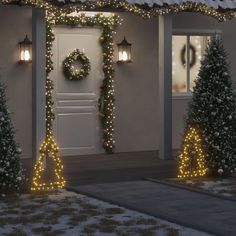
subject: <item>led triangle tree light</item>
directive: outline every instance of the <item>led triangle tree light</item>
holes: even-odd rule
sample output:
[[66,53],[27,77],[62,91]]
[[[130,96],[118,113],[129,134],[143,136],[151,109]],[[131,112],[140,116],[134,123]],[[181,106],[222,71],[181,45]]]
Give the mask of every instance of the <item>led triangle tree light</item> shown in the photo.
[[[58,149],[59,149],[56,143],[53,139],[51,132],[50,134],[46,136],[46,140],[43,143],[40,148],[40,156],[35,166],[35,175],[33,179],[33,183],[31,189],[31,190],[35,191],[38,190],[50,190],[59,189],[64,187],[66,182],[61,174],[62,170],[63,170],[63,166],[60,159],[58,155]],[[44,162],[47,158],[52,158],[52,159],[55,163],[55,167],[54,172],[56,179],[54,182],[47,183],[43,183],[42,181],[42,177],[43,173],[45,170],[43,166],[44,166]]]
[[196,129],[192,127],[189,127],[188,131],[185,136],[179,162],[180,162],[179,169],[178,178],[197,177],[206,175],[207,171],[207,169],[205,163],[205,157],[203,153],[200,136]]
[[[53,103],[52,98],[53,82],[47,76],[46,83],[46,136],[44,141],[40,148],[40,155],[35,166],[35,176],[34,176],[32,185],[31,190],[34,191],[59,189],[64,187],[66,183],[63,176],[61,176],[61,173],[63,169],[63,166],[59,157],[58,154],[59,149],[56,143],[53,138],[52,129],[52,123],[54,119],[54,114],[52,108]],[[46,183],[42,182],[42,175],[45,170],[44,166],[44,162],[45,162],[47,158],[51,158],[55,164],[54,175],[55,173],[56,180],[53,181],[55,182],[50,182]]]
[[[46,65],[46,76],[47,74],[46,81],[46,136],[44,141],[40,148],[40,155],[35,166],[35,174],[33,178],[31,190],[34,191],[46,190],[50,190],[62,188],[65,186],[66,182],[61,174],[62,170],[63,170],[63,166],[60,159],[58,155],[59,148],[53,138],[53,121],[55,117],[52,106],[53,106],[53,102],[52,93],[54,87],[53,82],[50,78],[49,75],[53,68],[51,57],[52,53],[52,43],[54,36],[52,29],[52,24],[48,15],[47,16],[47,22],[46,26],[47,28],[47,42]],[[55,163],[55,167],[54,172],[56,178],[54,181],[42,182],[42,176],[45,171],[44,164],[47,158],[51,158],[51,160]]]

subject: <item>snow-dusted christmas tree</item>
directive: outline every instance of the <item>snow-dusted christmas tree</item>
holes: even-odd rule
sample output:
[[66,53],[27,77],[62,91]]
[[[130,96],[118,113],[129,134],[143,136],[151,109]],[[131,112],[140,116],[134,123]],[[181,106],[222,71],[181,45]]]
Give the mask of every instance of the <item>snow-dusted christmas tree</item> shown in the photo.
[[200,72],[196,81],[196,86],[194,87],[192,101],[189,106],[186,130],[189,126],[193,126],[197,128],[201,135],[203,152],[205,156],[209,174],[217,175],[218,174],[227,174],[236,172],[236,96],[235,96],[233,84],[230,77],[229,65],[227,62],[227,55],[223,46],[222,39],[218,36],[214,36],[209,43],[205,53],[205,56],[201,64]]
[[5,92],[5,87],[0,81],[0,192],[4,193],[7,192],[18,191],[24,179],[23,172],[22,174],[22,169],[19,156],[21,152],[21,150],[15,141],[15,132],[11,120],[9,111],[7,107],[7,102]]

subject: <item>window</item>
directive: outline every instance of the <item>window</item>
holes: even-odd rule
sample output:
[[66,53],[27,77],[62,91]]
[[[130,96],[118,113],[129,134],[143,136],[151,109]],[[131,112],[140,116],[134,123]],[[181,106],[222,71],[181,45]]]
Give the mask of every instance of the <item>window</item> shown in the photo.
[[183,94],[190,94],[195,84],[196,79],[200,68],[202,58],[203,58],[207,44],[210,39],[210,35],[173,35],[172,38],[172,92],[174,95]]

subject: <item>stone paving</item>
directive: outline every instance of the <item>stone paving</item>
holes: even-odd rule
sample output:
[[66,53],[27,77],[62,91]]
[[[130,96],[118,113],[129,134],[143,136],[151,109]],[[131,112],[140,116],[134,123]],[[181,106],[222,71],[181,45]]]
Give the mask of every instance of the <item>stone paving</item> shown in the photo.
[[84,194],[122,206],[135,210],[179,224],[215,235],[224,236],[236,236],[236,201],[232,201],[187,190],[148,181],[130,181],[128,182],[105,183],[101,184],[82,185],[75,187],[71,187],[68,189]]

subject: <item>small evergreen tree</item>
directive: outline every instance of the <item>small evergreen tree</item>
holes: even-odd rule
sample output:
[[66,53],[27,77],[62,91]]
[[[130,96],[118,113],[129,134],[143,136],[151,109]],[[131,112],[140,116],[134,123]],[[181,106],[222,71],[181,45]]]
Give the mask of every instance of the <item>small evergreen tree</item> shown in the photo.
[[5,92],[5,87],[0,81],[0,192],[10,192],[14,191],[19,190],[20,186],[24,179],[23,172],[22,174],[22,169],[19,156],[21,152],[21,150],[18,146],[15,141],[15,132],[11,120],[9,111],[7,107],[7,102]]
[[219,174],[226,174],[236,172],[236,96],[235,96],[233,84],[230,77],[229,66],[227,62],[227,56],[223,46],[222,40],[216,36],[212,38],[207,47],[196,82],[196,86],[194,87],[192,100],[189,107],[188,113],[186,131],[190,125],[191,126],[197,127],[201,135],[203,151],[206,157],[206,162],[209,172],[214,175]]

